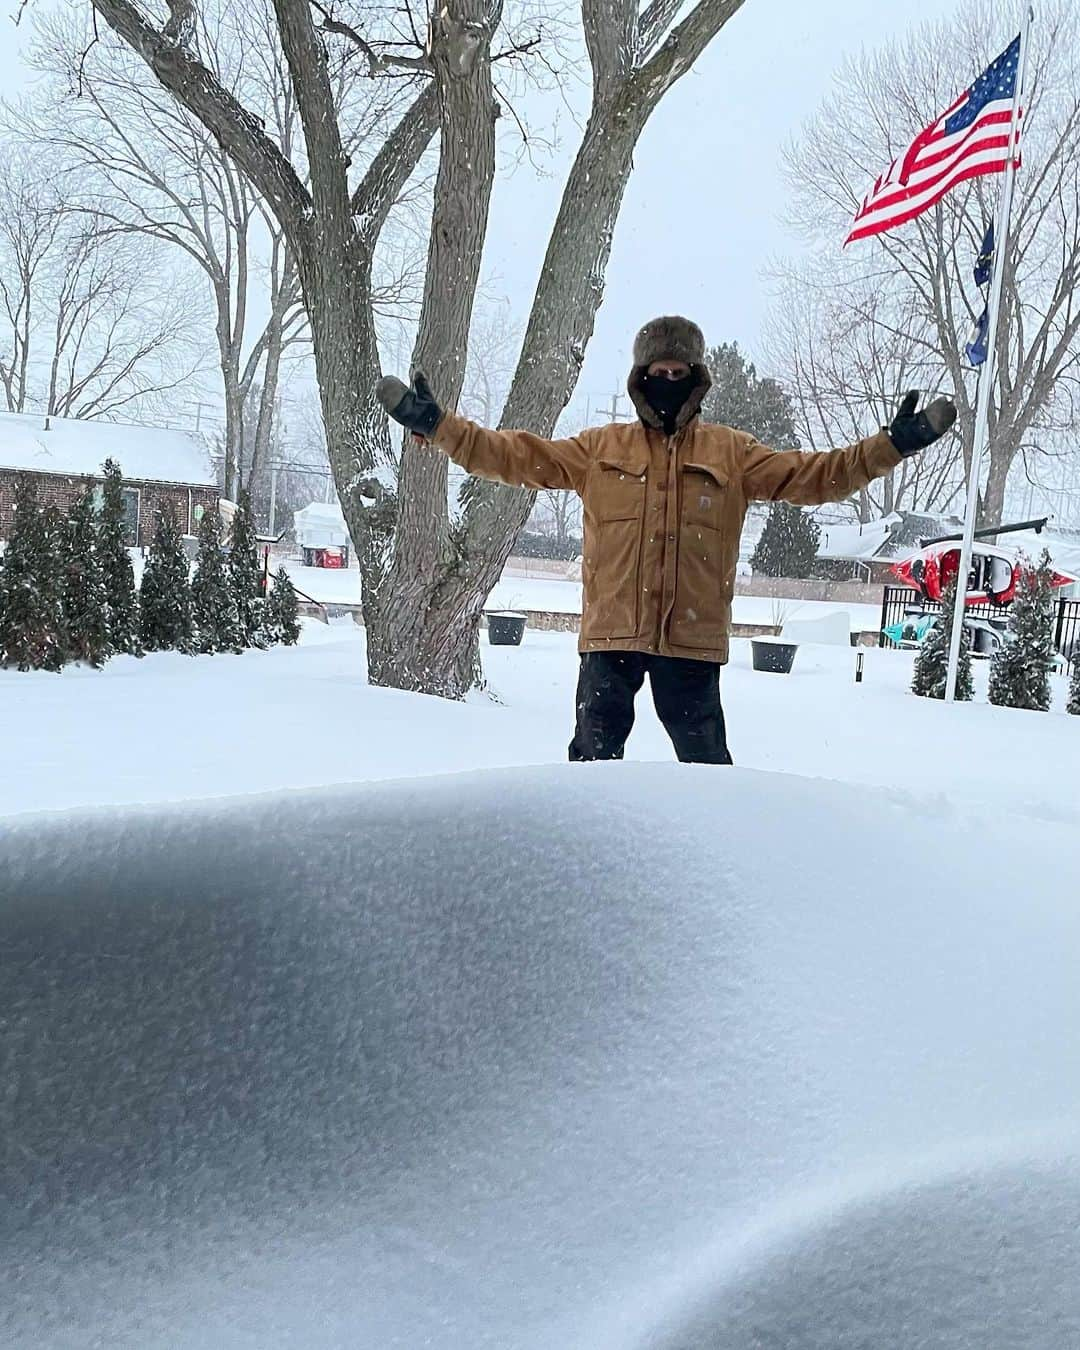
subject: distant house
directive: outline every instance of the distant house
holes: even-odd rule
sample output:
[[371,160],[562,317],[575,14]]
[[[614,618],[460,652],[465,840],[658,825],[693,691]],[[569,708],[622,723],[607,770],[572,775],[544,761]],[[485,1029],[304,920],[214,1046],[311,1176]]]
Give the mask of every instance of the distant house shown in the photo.
[[320,567],[340,568],[349,566],[351,540],[340,503],[311,502],[308,506],[294,512],[294,525],[296,540],[301,552],[301,560],[304,565]]
[[218,502],[217,477],[206,448],[198,437],[179,431],[139,425],[0,412],[0,539],[7,539],[12,528],[15,485],[21,475],[34,479],[40,501],[66,510],[88,485],[100,485],[102,465],[107,458],[115,459],[122,470],[129,545],[147,547],[161,506],[171,504],[184,534],[194,534],[203,512]]

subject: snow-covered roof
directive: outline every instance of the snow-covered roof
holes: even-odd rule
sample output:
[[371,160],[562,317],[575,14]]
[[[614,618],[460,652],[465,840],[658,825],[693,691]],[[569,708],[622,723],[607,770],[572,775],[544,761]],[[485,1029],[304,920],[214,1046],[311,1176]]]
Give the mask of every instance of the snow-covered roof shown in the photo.
[[343,512],[340,503],[311,502],[308,506],[294,512],[295,526],[320,526],[326,528],[346,530]]
[[125,479],[212,487],[217,485],[217,476],[202,438],[182,431],[135,424],[50,417],[39,414],[0,412],[0,468],[59,475],[100,476],[103,461],[110,457],[119,464]]
[[837,524],[820,521],[821,537],[818,553],[819,558],[843,560],[889,560],[907,556],[921,547],[922,539],[950,533],[962,529],[963,522],[957,518],[913,512],[895,512],[863,524],[845,521]]
[[822,558],[847,559],[867,559],[875,556],[890,537],[901,520],[900,516],[894,513],[885,517],[862,524],[831,524],[822,526],[818,554]]
[[1048,528],[1037,534],[1033,531],[1018,532],[1010,535],[1002,535],[998,541],[1007,548],[1019,550],[1035,560],[1039,558],[1044,548],[1049,551],[1053,563],[1061,570],[1080,577],[1080,531],[1066,531],[1058,532]]

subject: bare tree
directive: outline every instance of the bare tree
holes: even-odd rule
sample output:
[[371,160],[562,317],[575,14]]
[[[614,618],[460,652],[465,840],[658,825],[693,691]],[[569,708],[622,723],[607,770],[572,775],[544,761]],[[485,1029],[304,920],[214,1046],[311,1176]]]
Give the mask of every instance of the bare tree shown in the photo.
[[[523,335],[522,327],[514,320],[509,300],[505,296],[490,300],[481,293],[476,302],[469,337],[465,380],[458,406],[460,412],[488,427],[497,422],[511,386]],[[538,492],[530,523],[538,530],[553,537],[560,556],[567,550],[570,537],[580,525],[580,503],[575,494],[554,490]],[[456,496],[467,475],[451,463],[448,468],[452,515]]]
[[[320,412],[314,398],[288,399],[279,394],[278,404],[266,453],[255,474],[246,484],[251,493],[256,520],[272,529],[273,533],[292,538],[294,512],[314,501],[326,501],[330,476]],[[260,403],[256,389],[251,400],[253,414],[257,416]]]
[[509,391],[522,339],[522,328],[514,318],[508,298],[501,297],[489,302],[482,295],[477,301],[469,334],[466,370],[458,409],[465,415],[489,426],[496,422]]
[[[409,443],[397,463],[373,389],[380,370],[370,298],[375,247],[388,214],[436,129],[441,134],[425,284],[415,355],[448,405],[459,399],[494,170],[495,66],[507,49],[496,45],[503,13],[497,0],[458,0],[437,10],[423,36],[375,40],[361,31],[364,21],[300,0],[273,0],[275,20],[303,132],[307,183],[280,144],[168,24],[159,25],[131,0],[91,0],[96,13],[140,55],[167,90],[200,119],[273,210],[296,260],[311,325],[330,458],[362,565],[370,677],[376,682],[460,697],[477,678],[476,637],[481,608],[532,505],[532,494],[469,482],[460,519],[450,522],[444,457]],[[549,435],[575,385],[600,302],[613,231],[641,131],[664,95],[695,61],[742,0],[701,0],[680,23],[673,0],[651,0],[642,13],[628,0],[583,0],[582,19],[593,79],[593,104],[551,236],[502,422]],[[346,128],[335,104],[326,34],[361,54],[374,79],[404,73],[418,81],[414,99],[355,182],[350,182]],[[519,55],[526,41],[510,43]]]
[[[950,192],[940,205],[895,232],[838,250],[864,191],[914,134],[1002,49],[1019,24],[1019,6],[1012,6],[1012,23],[988,0],[968,0],[950,20],[924,26],[875,54],[862,54],[846,62],[834,94],[786,157],[796,223],[814,250],[814,266],[787,270],[788,324],[772,354],[786,350],[789,376],[807,378],[811,343],[818,388],[833,417],[850,401],[856,409],[881,411],[909,381],[955,391],[960,415],[957,427],[965,467],[970,461],[974,428],[974,378],[965,368],[963,347],[982,302],[970,273],[997,198],[999,179],[984,178]],[[996,386],[991,404],[989,473],[982,504],[983,523],[1000,523],[1009,471],[1019,455],[1034,455],[1079,425],[1075,394],[1080,354],[1080,101],[1080,44],[1075,7],[1067,0],[1051,0],[1034,27],[1024,122],[1023,166],[1018,177],[1012,234],[1004,262],[1004,320],[997,353]],[[958,462],[944,469],[940,455],[902,478],[895,490],[940,503],[952,500],[962,476]],[[827,350],[836,343],[837,318],[845,310],[849,320],[842,370]],[[811,334],[805,320],[792,325],[791,308],[825,317],[827,324]]]
[[52,415],[79,418],[110,417],[124,410],[147,409],[175,389],[189,385],[200,363],[187,298],[175,277],[162,285],[144,241],[116,239],[100,220],[70,210],[52,185],[39,183],[31,166],[13,153],[8,162],[8,175],[0,190],[0,385],[9,411],[41,410]]
[[[140,235],[169,245],[202,270],[212,299],[225,413],[224,491],[233,498],[266,454],[282,356],[306,334],[296,269],[276,220],[203,126],[141,75],[142,65],[119,45],[91,43],[85,7],[69,5],[39,17],[32,61],[47,80],[32,100],[8,112],[7,120],[23,138],[51,155],[71,210],[82,210],[119,235]],[[272,61],[260,72],[261,106],[270,110],[282,143],[289,146],[296,120],[281,82],[274,83]],[[240,64],[240,34],[218,20],[199,34],[216,70]],[[249,443],[245,445],[243,409],[257,383],[263,397]]]
[[[204,126],[155,83],[147,84],[143,65],[123,44],[92,42],[88,12],[81,0],[68,0],[67,4],[36,18],[37,36],[30,60],[46,79],[33,98],[7,114],[24,140],[44,148],[62,177],[70,207],[87,211],[119,233],[136,233],[168,244],[199,266],[211,296],[221,376],[225,426],[224,489],[230,498],[258,474],[268,452],[283,360],[301,350],[309,338],[297,271],[280,223]],[[217,78],[239,89],[261,110],[286,155],[298,151],[296,105],[271,18],[261,5],[237,2],[190,11],[200,51]],[[373,288],[373,302],[379,311],[407,302],[407,277],[388,274]],[[356,82],[340,70],[334,84],[339,103],[352,103],[359,124],[377,115],[370,97],[362,108],[352,93]]]
[[[879,286],[850,279],[838,290],[831,275],[833,260],[784,268],[767,324],[769,351],[788,391],[798,440],[807,448],[820,449],[857,440],[873,421],[885,426],[895,411],[897,391],[915,387],[932,388],[940,378],[940,363],[930,358],[919,335],[921,321],[910,296],[883,295]],[[954,503],[963,487],[960,437],[952,435],[905,462],[894,473],[862,490],[851,504],[861,522],[900,510],[944,511]]]

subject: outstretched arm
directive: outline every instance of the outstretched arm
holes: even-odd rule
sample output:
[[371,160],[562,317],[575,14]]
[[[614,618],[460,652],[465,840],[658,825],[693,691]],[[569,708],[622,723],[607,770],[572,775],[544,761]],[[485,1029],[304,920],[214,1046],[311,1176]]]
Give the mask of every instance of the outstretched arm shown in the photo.
[[894,469],[902,458],[885,431],[848,447],[825,452],[774,451],[749,437],[746,443],[742,485],[747,499],[782,500],[798,506],[810,506],[843,500]]
[[470,474],[511,485],[535,489],[559,489],[579,491],[583,484],[589,456],[584,440],[577,438],[549,440],[521,430],[491,431],[453,413],[446,413],[430,439],[433,443]]
[[491,431],[455,414],[441,411],[423,375],[417,371],[411,387],[392,377],[383,378],[377,388],[377,396],[389,415],[419,438],[430,442],[469,473],[509,485],[537,489],[581,490],[590,454],[582,438],[550,440],[519,430]]
[[917,411],[918,395],[914,390],[906,395],[889,427],[844,449],[813,453],[797,451],[773,452],[752,438],[746,438],[743,472],[743,489],[748,499],[783,500],[801,507],[839,501],[868,486],[870,482],[891,472],[903,459],[920,451],[944,435],[956,420],[956,407],[946,398],[937,398],[922,411]]

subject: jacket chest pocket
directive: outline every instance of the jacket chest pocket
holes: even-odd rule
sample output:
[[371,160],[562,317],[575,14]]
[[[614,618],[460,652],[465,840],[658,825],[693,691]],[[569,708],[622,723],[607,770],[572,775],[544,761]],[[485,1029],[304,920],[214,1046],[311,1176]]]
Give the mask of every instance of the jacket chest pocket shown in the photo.
[[640,519],[644,512],[647,483],[647,476],[643,465],[638,472],[624,464],[601,461],[595,467],[591,488],[589,505],[594,515],[602,522]]
[[586,542],[585,569],[586,613],[583,617],[583,637],[606,640],[636,636],[641,616],[641,548],[644,525],[647,484],[646,465],[598,461],[594,464],[586,490]]
[[717,530],[721,528],[729,506],[729,485],[726,476],[718,468],[701,464],[686,463],[681,476],[682,503],[681,510],[683,524],[691,526],[703,526]]

